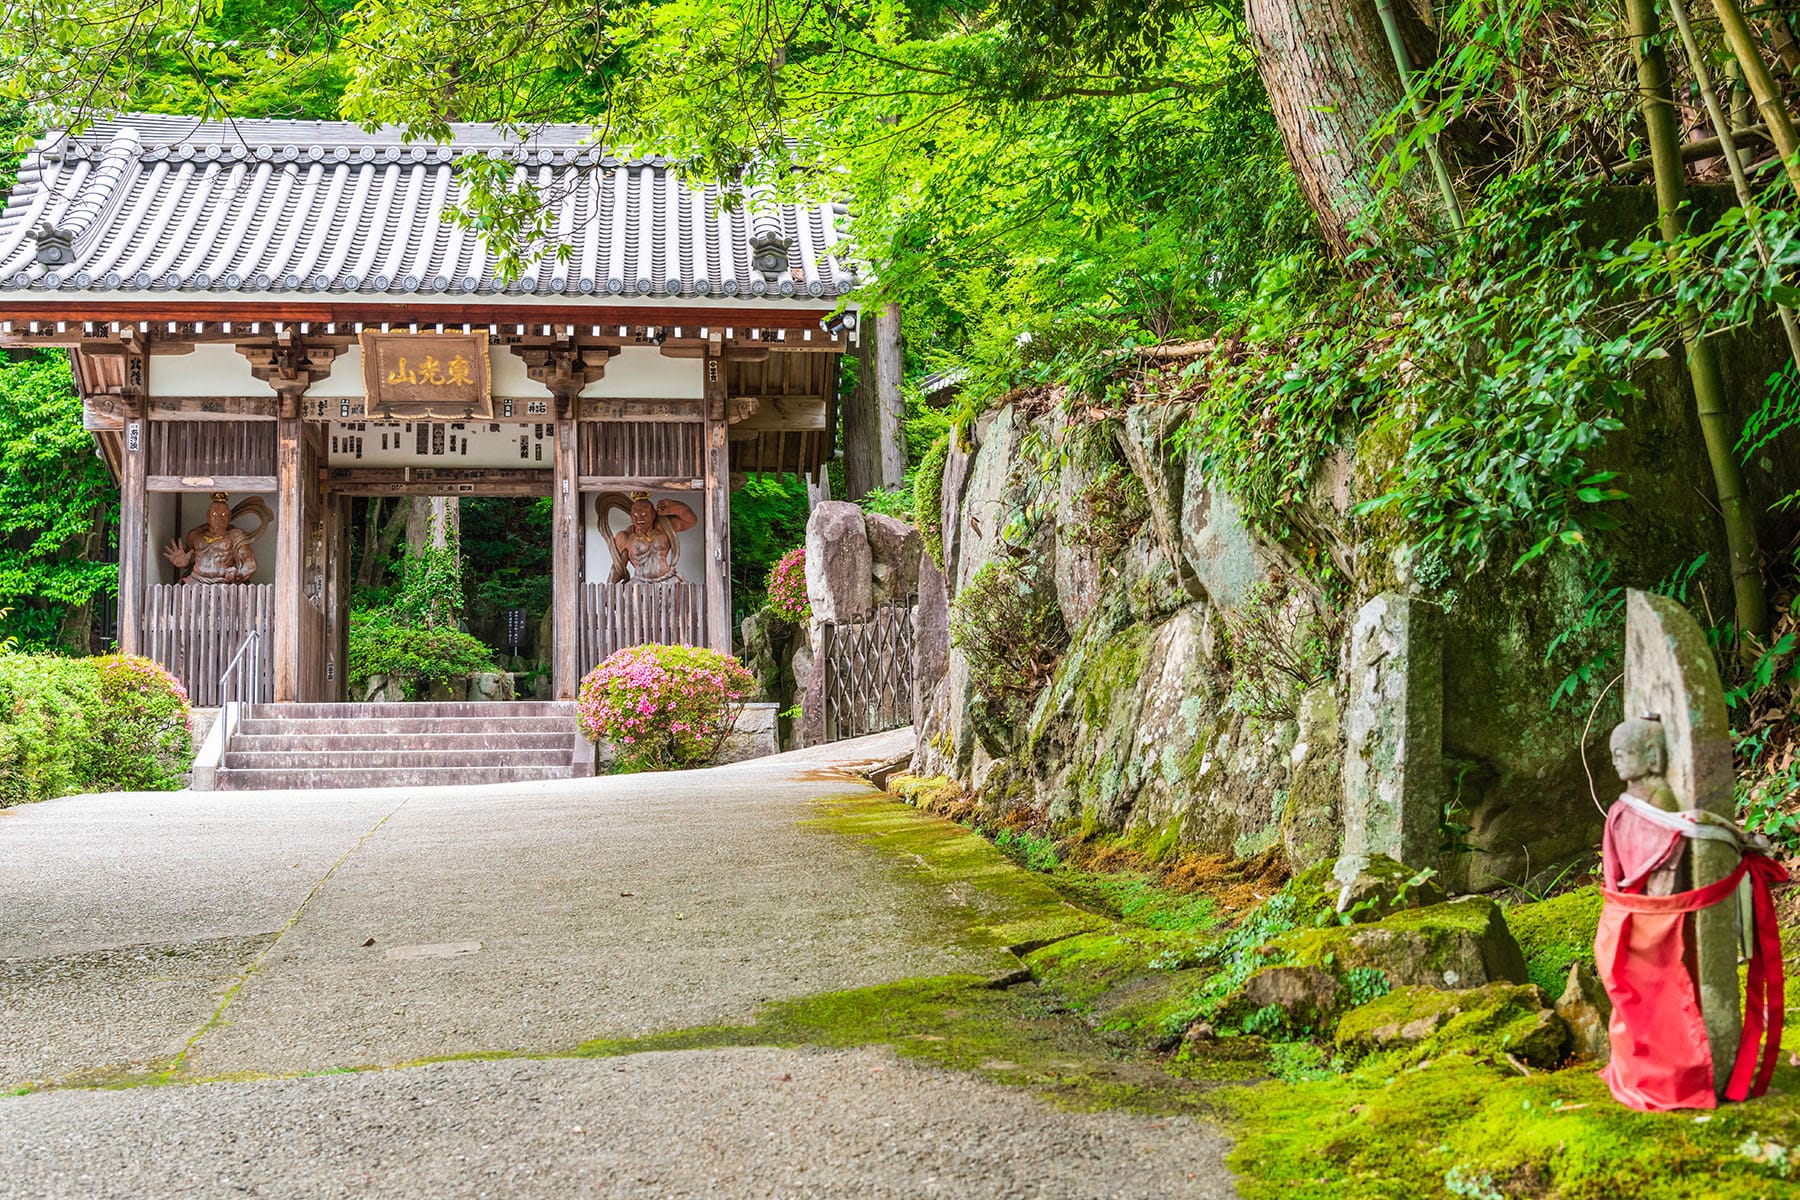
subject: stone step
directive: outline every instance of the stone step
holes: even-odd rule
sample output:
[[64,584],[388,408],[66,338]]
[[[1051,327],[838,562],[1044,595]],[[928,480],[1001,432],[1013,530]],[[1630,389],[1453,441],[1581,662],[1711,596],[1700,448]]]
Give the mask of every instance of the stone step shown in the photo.
[[362,704],[350,703],[293,703],[256,705],[252,712],[259,718],[272,717],[293,719],[391,717],[470,717],[491,718],[573,716],[575,707],[572,701],[515,701],[511,702],[422,702],[410,703],[378,702]]
[[469,769],[533,767],[569,769],[571,745],[548,749],[512,749],[456,747],[426,750],[368,751],[331,753],[305,749],[285,750],[231,750],[225,755],[224,768],[229,771],[252,770],[276,770],[281,771],[326,769],[408,770],[426,768]]
[[565,717],[398,717],[269,719],[257,717],[242,721],[234,731],[234,739],[239,736],[287,735],[312,738],[333,735],[431,734],[449,737],[481,739],[486,737],[557,732],[572,737],[577,726],[571,714]]
[[520,766],[512,767],[416,767],[394,768],[321,767],[271,770],[234,770],[222,767],[217,774],[218,790],[305,790],[353,788],[441,786],[483,786],[501,783],[569,779],[568,763],[555,767]]
[[551,731],[469,734],[427,732],[409,733],[366,733],[360,732],[305,734],[286,733],[238,734],[232,739],[231,752],[310,752],[320,754],[419,751],[425,752],[492,749],[499,750],[556,750],[567,753],[573,745],[574,730],[560,728]]

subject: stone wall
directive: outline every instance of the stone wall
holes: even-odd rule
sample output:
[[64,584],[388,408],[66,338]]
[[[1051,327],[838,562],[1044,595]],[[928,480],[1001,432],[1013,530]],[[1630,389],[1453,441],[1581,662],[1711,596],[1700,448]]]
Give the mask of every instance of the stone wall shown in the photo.
[[[1254,531],[1236,501],[1172,435],[1190,415],[1183,405],[1143,405],[1101,420],[1077,422],[1042,404],[994,409],[954,437],[943,480],[943,571],[924,571],[922,608],[953,614],[985,566],[1006,572],[1060,612],[1069,640],[1022,720],[997,720],[977,663],[945,633],[920,647],[917,773],[961,779],[991,812],[1023,807],[1054,824],[1175,836],[1192,847],[1247,856],[1279,845],[1295,868],[1335,858],[1343,846],[1343,807],[1407,803],[1405,853],[1439,869],[1453,889],[1483,890],[1542,878],[1596,846],[1601,815],[1590,794],[1581,746],[1595,692],[1552,706],[1552,694],[1575,662],[1617,641],[1617,629],[1592,630],[1550,655],[1557,634],[1580,626],[1595,602],[1582,563],[1571,555],[1513,573],[1503,563],[1463,575],[1420,557],[1393,532],[1366,528],[1351,515],[1382,475],[1382,446],[1345,446],[1321,468],[1306,502],[1285,516],[1292,545]],[[1607,586],[1653,586],[1704,551],[1711,556],[1694,585],[1728,606],[1723,546],[1707,505],[1711,484],[1683,377],[1663,363],[1606,458],[1633,496],[1607,549],[1617,568]],[[1399,673],[1355,694],[1352,630],[1368,604],[1409,606],[1431,639],[1384,668]],[[1592,719],[1587,753],[1603,795],[1614,790],[1602,737],[1618,717],[1616,691]],[[1764,461],[1749,468],[1753,491],[1769,495],[1786,465]],[[1332,572],[1301,569],[1303,546],[1324,547]],[[1746,381],[1759,370],[1749,353],[1733,360]],[[1402,714],[1371,712],[1400,698]],[[1770,526],[1765,545],[1793,534]],[[1298,661],[1298,679],[1279,673]]]

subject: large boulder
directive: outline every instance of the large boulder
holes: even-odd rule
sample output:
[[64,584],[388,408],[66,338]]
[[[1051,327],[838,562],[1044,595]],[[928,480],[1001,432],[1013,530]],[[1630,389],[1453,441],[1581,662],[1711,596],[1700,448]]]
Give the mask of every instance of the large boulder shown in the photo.
[[1290,953],[1295,964],[1319,966],[1340,975],[1354,968],[1381,971],[1392,986],[1458,990],[1478,988],[1494,982],[1525,984],[1528,978],[1524,956],[1506,924],[1499,906],[1483,896],[1467,896],[1447,903],[1398,912],[1374,924],[1303,931],[1278,940],[1276,946]]
[[823,501],[813,509],[807,524],[805,570],[808,595],[815,621],[848,621],[866,614],[872,606],[871,553],[862,510],[855,504],[839,501]]
[[1493,982],[1482,988],[1447,993],[1425,988],[1400,989],[1347,1012],[1339,1020],[1333,1040],[1341,1052],[1355,1056],[1384,1051],[1402,1051],[1402,1061],[1417,1061],[1455,1052],[1509,1057],[1534,1068],[1555,1067],[1569,1054],[1570,1031],[1536,986]]
[[867,513],[864,519],[864,529],[869,549],[872,605],[909,601],[918,591],[920,560],[923,554],[923,538],[915,527],[883,514]]

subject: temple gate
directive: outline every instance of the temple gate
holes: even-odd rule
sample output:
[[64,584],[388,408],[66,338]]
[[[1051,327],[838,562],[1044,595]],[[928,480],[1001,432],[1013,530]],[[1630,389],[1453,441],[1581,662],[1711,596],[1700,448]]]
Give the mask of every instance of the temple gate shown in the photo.
[[[854,281],[833,207],[779,204],[756,192],[736,211],[715,188],[690,188],[660,162],[620,160],[582,143],[586,127],[550,127],[524,145],[483,126],[457,125],[450,145],[404,145],[397,131],[365,132],[350,124],[274,121],[215,123],[145,114],[42,140],[26,161],[0,220],[0,346],[68,349],[88,428],[120,484],[119,649],[154,657],[183,679],[198,704],[217,703],[220,676],[253,630],[268,647],[257,692],[280,703],[344,700],[349,610],[350,498],[361,496],[551,496],[554,696],[572,699],[581,675],[613,649],[649,640],[732,649],[729,494],[752,471],[817,475],[833,452],[840,358],[855,335],[855,312],[837,312]],[[510,157],[545,200],[551,232],[523,276],[502,282],[487,246],[443,217],[459,190],[457,162],[467,156]]]

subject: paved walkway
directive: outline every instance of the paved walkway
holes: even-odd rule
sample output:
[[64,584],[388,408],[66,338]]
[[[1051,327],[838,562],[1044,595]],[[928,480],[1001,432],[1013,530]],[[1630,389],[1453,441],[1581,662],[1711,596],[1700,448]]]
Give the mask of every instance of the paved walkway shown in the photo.
[[[828,1052],[748,1047],[585,1060],[409,1062],[485,1052],[563,1053],[585,1040],[752,1020],[762,1003],[926,975],[1009,972],[1018,964],[999,949],[957,939],[958,923],[876,849],[803,826],[815,800],[856,790],[832,765],[892,753],[896,734],[698,773],[490,787],[261,794],[193,793],[77,797],[0,812],[0,1096],[30,1085],[64,1086],[0,1100],[0,1197],[101,1196],[1168,1196],[1229,1196],[1217,1133],[1191,1122],[1061,1112],[1016,1089],[899,1060],[883,1048]],[[169,1074],[212,1082],[107,1090],[89,1087]]]

